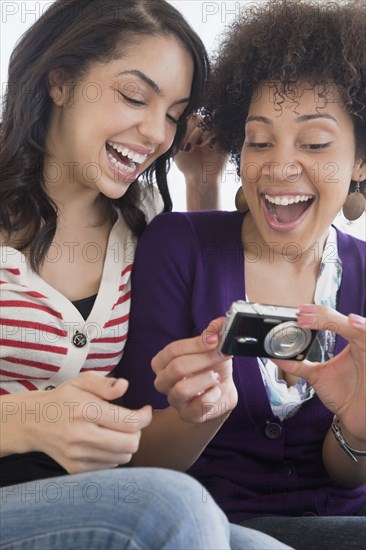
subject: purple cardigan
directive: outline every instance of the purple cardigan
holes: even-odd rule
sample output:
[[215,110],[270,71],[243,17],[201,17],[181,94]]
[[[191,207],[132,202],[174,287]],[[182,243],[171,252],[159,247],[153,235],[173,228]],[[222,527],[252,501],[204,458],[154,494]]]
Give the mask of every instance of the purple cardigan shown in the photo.
[[[321,451],[324,436],[331,423],[332,414],[315,395],[291,418],[281,421],[273,415],[259,369],[256,358],[234,357],[234,378],[239,394],[239,404],[189,472],[209,490],[228,515],[231,521],[238,522],[253,516],[314,514],[319,515],[346,515],[354,513],[366,502],[366,485],[355,490],[334,486],[322,464]],[[149,225],[139,242],[132,278],[133,293],[128,342],[117,373],[131,382],[123,403],[134,409],[149,403],[155,408],[166,408],[167,399],[153,388],[154,374],[150,367],[151,358],[169,342],[201,333],[212,319],[225,314],[233,300],[245,298],[244,275],[244,261],[240,233],[243,215],[236,212],[163,213]],[[345,268],[338,300],[338,310],[345,314],[352,312],[366,316],[366,251],[364,242],[338,232],[339,253]],[[337,336],[336,353],[345,347],[345,341]]]

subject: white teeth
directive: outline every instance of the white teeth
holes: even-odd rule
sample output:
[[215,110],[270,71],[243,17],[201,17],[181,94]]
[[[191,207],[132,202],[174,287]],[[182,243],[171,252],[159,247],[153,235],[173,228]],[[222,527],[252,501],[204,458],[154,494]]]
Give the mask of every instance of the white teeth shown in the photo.
[[118,152],[124,156],[125,156],[134,162],[134,163],[141,164],[145,161],[148,155],[145,155],[139,154],[131,150],[126,147],[122,147],[119,145],[111,141],[107,141],[108,145],[112,147]]
[[301,202],[304,202],[312,199],[312,196],[308,195],[285,196],[280,196],[276,197],[267,195],[265,195],[265,199],[272,204],[284,206]]
[[134,162],[132,166],[128,166],[116,160],[116,159],[113,155],[108,152],[107,155],[112,164],[116,166],[119,170],[122,170],[128,173],[130,173],[134,172],[136,168],[136,164]]

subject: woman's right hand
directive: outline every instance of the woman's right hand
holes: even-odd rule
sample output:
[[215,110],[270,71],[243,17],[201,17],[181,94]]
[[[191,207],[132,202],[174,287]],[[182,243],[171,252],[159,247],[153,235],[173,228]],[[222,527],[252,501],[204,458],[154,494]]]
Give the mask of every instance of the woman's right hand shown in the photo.
[[232,376],[232,358],[221,353],[218,348],[219,342],[219,333],[224,317],[211,322],[208,328],[199,336],[177,341],[168,345],[155,356],[152,361],[152,367],[156,375],[154,384],[157,390],[167,396],[169,404],[177,410],[181,419],[187,422],[202,423],[208,420],[221,419],[225,418],[236,406],[238,397]]
[[152,414],[151,407],[147,406],[134,411],[109,403],[126,392],[128,384],[126,380],[103,377],[96,373],[90,372],[81,374],[50,391],[30,392],[34,394],[38,415],[30,415],[26,427],[29,450],[44,452],[54,459],[69,473],[77,473],[115,467],[120,464],[128,463],[138,448],[142,429],[151,422]]

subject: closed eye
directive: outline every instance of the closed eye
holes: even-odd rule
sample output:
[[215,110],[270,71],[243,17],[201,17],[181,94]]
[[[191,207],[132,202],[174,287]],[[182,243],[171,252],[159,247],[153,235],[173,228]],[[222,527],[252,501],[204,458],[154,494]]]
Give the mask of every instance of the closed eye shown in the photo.
[[176,125],[178,124],[180,120],[176,118],[171,115],[167,114],[167,119],[172,123]]
[[265,148],[270,146],[271,144],[267,142],[247,142],[247,147],[253,148],[256,149],[265,149]]
[[308,149],[312,151],[317,151],[322,150],[327,148],[332,144],[329,142],[325,143],[311,144],[305,144],[303,147]]
[[146,102],[137,100],[120,92],[119,93],[123,99],[123,100],[132,105],[138,106],[142,106],[146,105]]

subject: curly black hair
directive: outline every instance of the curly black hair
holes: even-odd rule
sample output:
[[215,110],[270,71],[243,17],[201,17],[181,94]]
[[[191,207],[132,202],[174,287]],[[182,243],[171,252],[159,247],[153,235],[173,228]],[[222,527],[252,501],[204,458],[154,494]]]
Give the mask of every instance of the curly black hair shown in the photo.
[[213,68],[206,92],[206,106],[203,112],[207,124],[214,132],[217,145],[231,156],[239,171],[240,152],[245,137],[244,128],[252,96],[263,81],[273,82],[279,109],[285,95],[295,99],[295,84],[304,78],[325,95],[332,92],[332,86],[339,93],[347,111],[353,116],[357,149],[362,157],[366,156],[366,0],[350,0],[342,3],[307,0],[269,0],[268,2],[245,5],[239,17],[223,35],[221,43],[213,60]]

